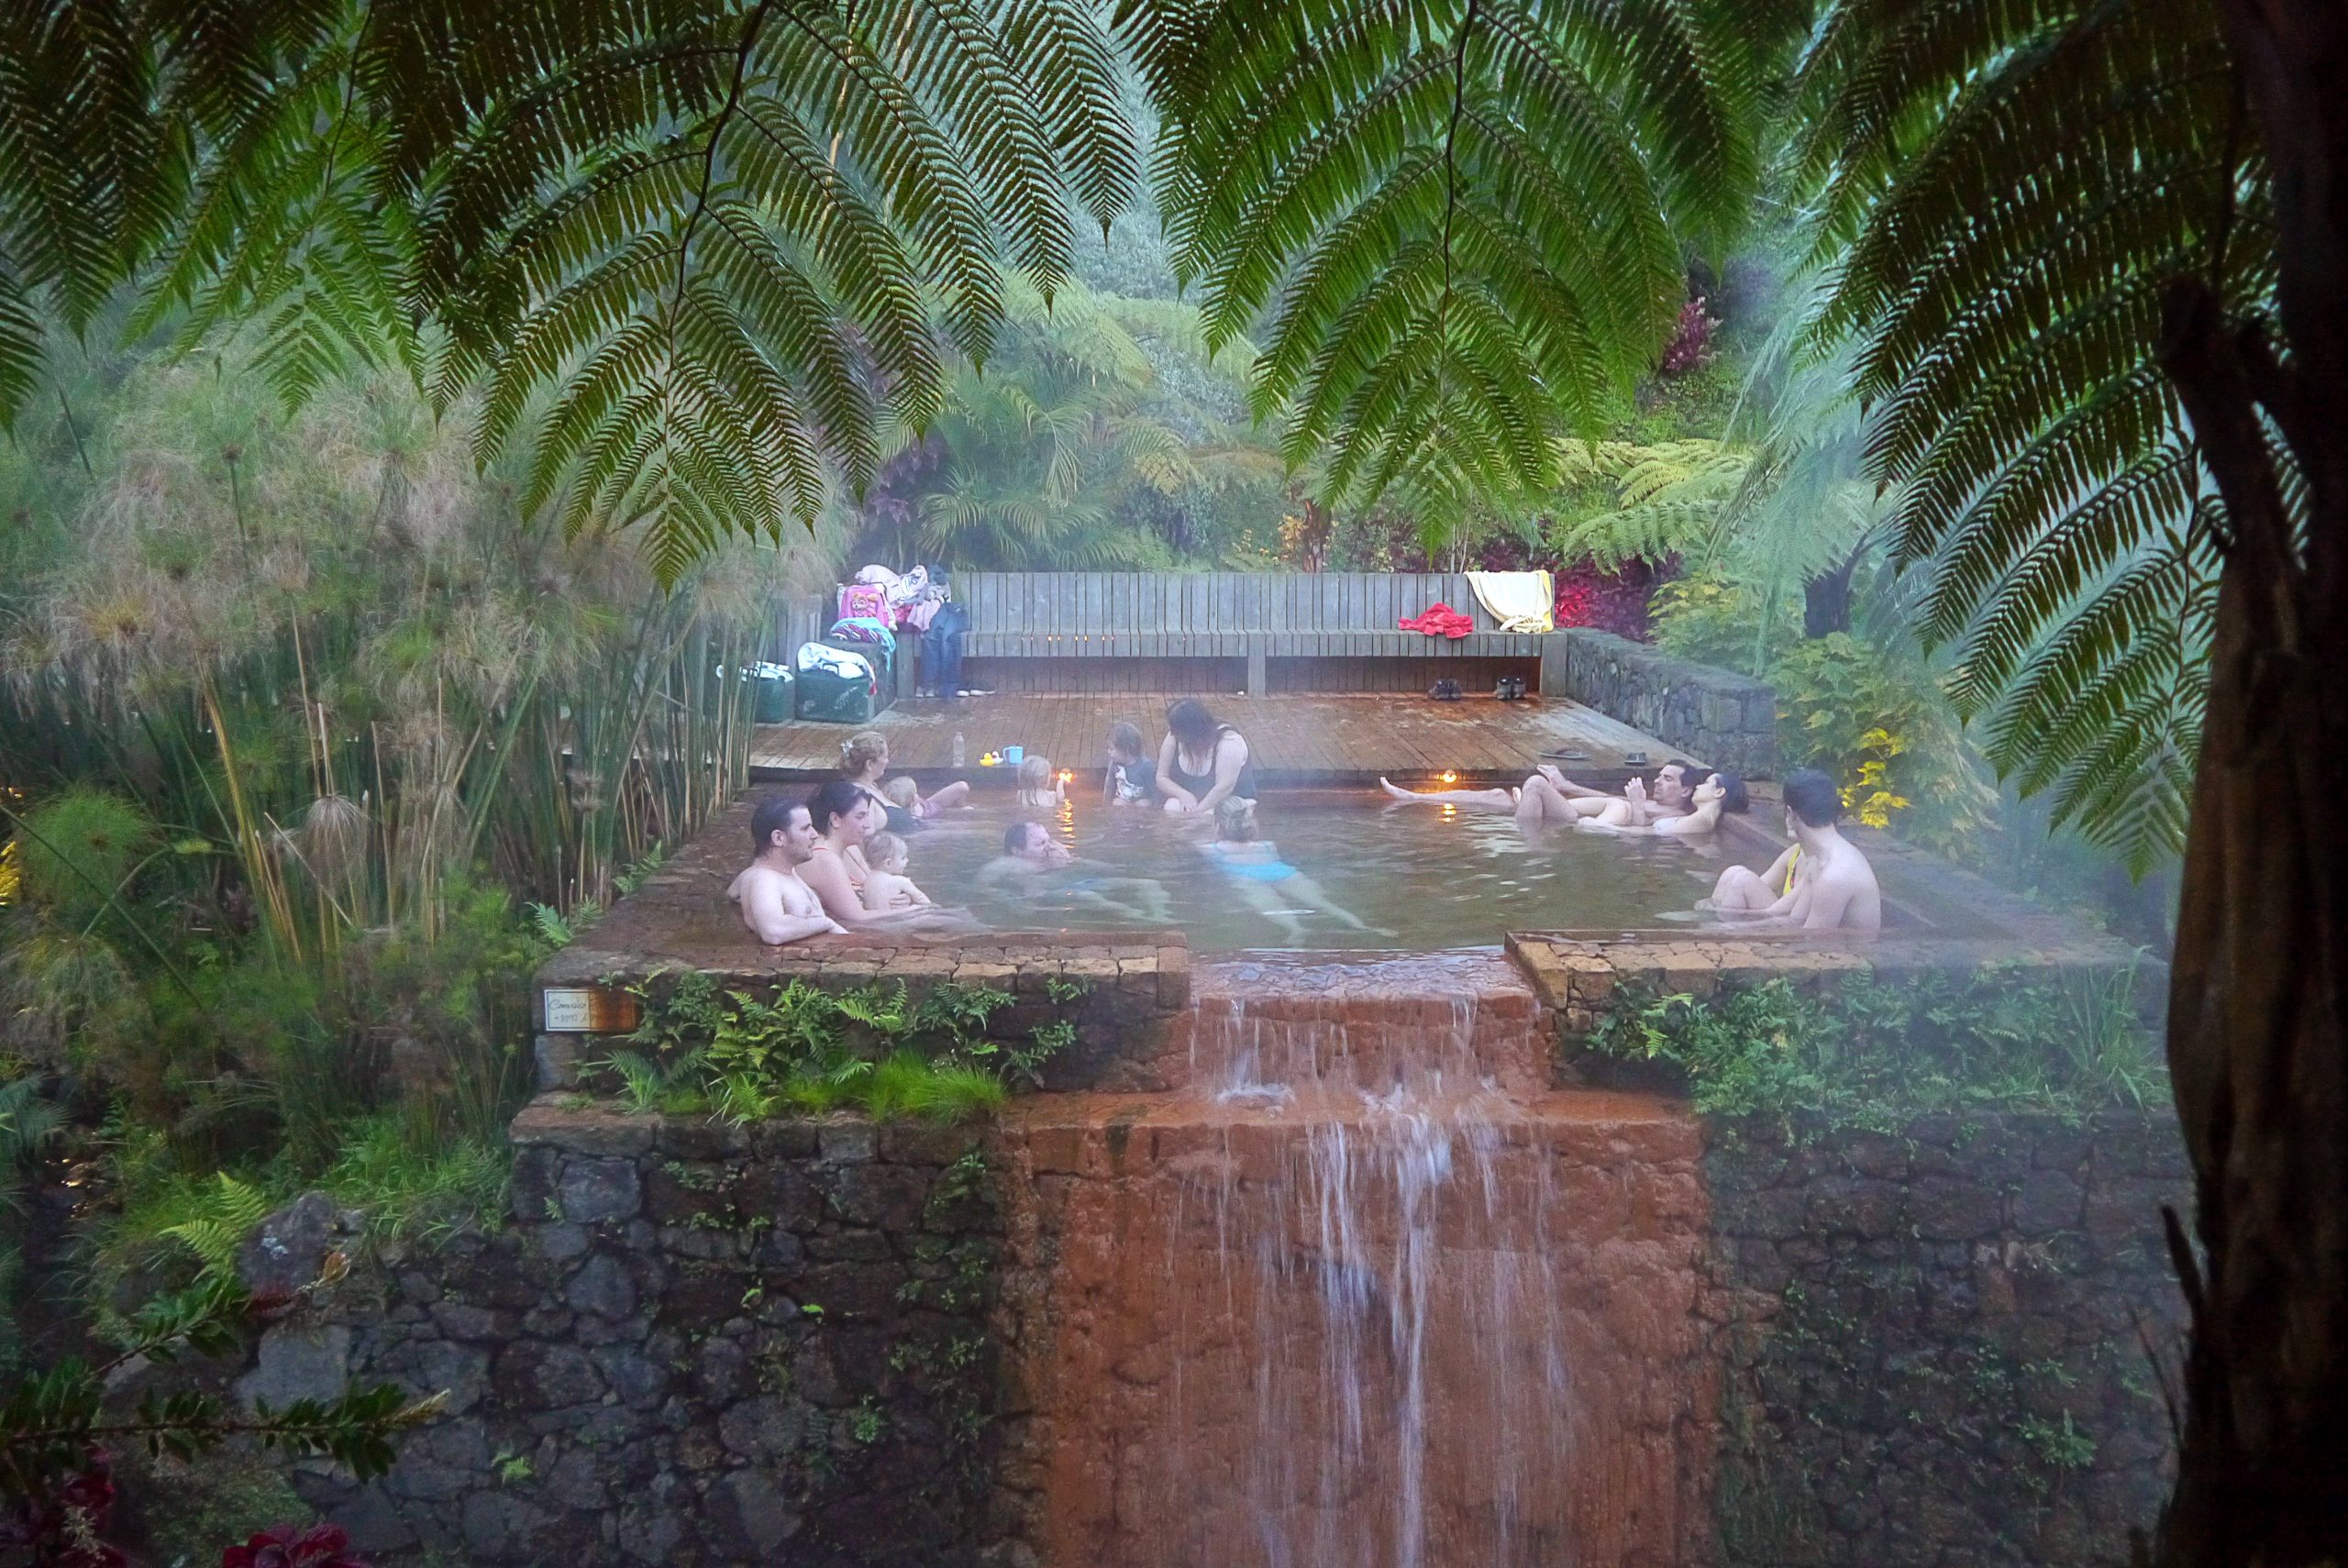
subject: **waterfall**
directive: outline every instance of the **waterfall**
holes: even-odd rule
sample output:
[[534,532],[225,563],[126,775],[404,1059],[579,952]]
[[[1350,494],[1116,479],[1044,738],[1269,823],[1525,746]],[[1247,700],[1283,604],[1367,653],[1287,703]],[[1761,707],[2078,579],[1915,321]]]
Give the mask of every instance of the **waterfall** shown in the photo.
[[[1476,998],[1458,993],[1440,1000],[1447,1017],[1429,1027],[1423,1004],[1401,1020],[1269,1017],[1238,996],[1202,1021],[1193,1048],[1202,1092],[1225,1111],[1226,1157],[1188,1173],[1183,1206],[1213,1216],[1217,1318],[1176,1334],[1181,1390],[1233,1376],[1254,1394],[1246,1429],[1211,1426],[1246,1456],[1234,1472],[1227,1452],[1199,1453],[1190,1413],[1176,1409],[1169,1427],[1184,1438],[1167,1469],[1165,1518],[1183,1521],[1191,1545],[1172,1560],[1296,1568],[1425,1568],[1525,1562],[1559,1561],[1551,1540],[1532,1526],[1544,1487],[1562,1494],[1570,1406],[1558,1294],[1543,1231],[1548,1199],[1545,1165],[1508,1132],[1523,1117],[1479,1062]],[[1201,1238],[1179,1221],[1167,1231],[1168,1278],[1191,1273],[1180,1253]],[[1237,1496],[1213,1496],[1225,1474],[1239,1483]]]
[[1556,1568],[1574,1563],[1645,1568],[1710,1560],[1703,1486],[1714,1396],[1702,1350],[1701,1206],[1693,1122],[1661,1101],[1551,1088],[1546,1016],[1503,959],[1452,955],[1218,963],[1196,978],[1188,1056],[1163,1092],[1033,1097],[1008,1119],[1011,1269],[1002,1326],[1017,1412],[1010,1432],[1013,1536],[1047,1568]]

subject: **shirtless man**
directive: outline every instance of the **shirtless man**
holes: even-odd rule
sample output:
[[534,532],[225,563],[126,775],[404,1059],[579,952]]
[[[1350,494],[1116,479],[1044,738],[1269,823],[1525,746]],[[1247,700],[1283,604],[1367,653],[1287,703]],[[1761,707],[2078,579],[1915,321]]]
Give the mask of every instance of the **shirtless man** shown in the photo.
[[1692,837],[1715,833],[1724,813],[1742,815],[1750,808],[1746,786],[1736,774],[1684,767],[1681,778],[1691,786],[1688,809],[1683,814],[1663,815],[1643,823],[1636,820],[1636,809],[1629,800],[1611,801],[1600,814],[1579,818],[1575,824],[1578,830],[1634,836]]
[[[980,887],[1038,903],[1090,908],[1145,924],[1162,924],[1171,918],[1171,899],[1162,885],[1154,879],[1085,873],[1110,870],[1098,863],[1080,860],[1041,823],[1023,819],[1012,823],[1004,834],[1003,852],[982,867],[975,878]],[[1072,877],[1057,876],[1063,872],[1078,873]]]
[[779,945],[816,934],[844,933],[845,928],[824,913],[816,896],[799,877],[797,869],[812,856],[818,839],[803,802],[778,798],[761,801],[751,817],[752,861],[729,885],[726,897],[735,902],[745,925],[763,944]]
[[1797,841],[1762,874],[1736,865],[1725,868],[1704,904],[1737,930],[1817,933],[1842,931],[1868,937],[1878,933],[1881,926],[1881,899],[1876,877],[1863,854],[1841,835],[1835,825],[1842,809],[1839,792],[1828,775],[1803,768],[1788,776],[1783,786],[1788,827]]

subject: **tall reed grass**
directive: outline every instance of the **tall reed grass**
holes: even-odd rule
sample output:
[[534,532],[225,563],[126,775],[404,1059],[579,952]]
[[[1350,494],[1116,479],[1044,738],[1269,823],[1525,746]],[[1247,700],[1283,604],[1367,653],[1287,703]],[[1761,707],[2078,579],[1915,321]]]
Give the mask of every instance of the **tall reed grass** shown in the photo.
[[[105,872],[97,915],[26,899],[2,911],[0,985],[20,1033],[47,1020],[51,1065],[98,1082],[178,1147],[184,1164],[287,1157],[298,1170],[334,1167],[354,1126],[381,1151],[389,1107],[419,1146],[450,1135],[492,1141],[528,1080],[526,975],[543,945],[520,913],[531,902],[567,913],[606,903],[626,867],[692,834],[747,781],[751,691],[738,673],[755,657],[771,598],[832,579],[838,530],[794,546],[736,544],[670,592],[656,587],[628,538],[576,537],[515,512],[511,475],[476,469],[467,447],[468,408],[438,419],[404,382],[351,379],[285,421],[231,348],[187,362],[135,366],[105,400],[84,397],[72,449],[38,433],[0,453],[0,497],[18,498],[23,520],[0,558],[0,836],[28,843],[48,803],[93,788],[122,800],[154,826],[134,870]],[[137,1000],[85,995],[132,974]]]

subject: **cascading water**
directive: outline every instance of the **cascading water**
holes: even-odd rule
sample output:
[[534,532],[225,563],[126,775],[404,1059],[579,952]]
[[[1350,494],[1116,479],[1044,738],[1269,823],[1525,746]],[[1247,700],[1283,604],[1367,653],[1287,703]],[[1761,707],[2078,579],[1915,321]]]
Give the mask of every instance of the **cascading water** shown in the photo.
[[1018,1137],[1034,1209],[1013,1219],[1014,1253],[1025,1256],[1005,1335],[1032,1404],[1017,1435],[1032,1460],[1028,1541],[1049,1568],[1527,1568],[1572,1563],[1658,1564],[1700,1560],[1681,1503],[1704,1446],[1689,1433],[1710,1418],[1694,1342],[1698,1290],[1693,1132],[1653,1102],[1548,1089],[1544,1032],[1529,993],[1502,962],[1456,956],[1349,964],[1224,964],[1200,978],[1186,1088],[1162,1095],[1040,1097]]
[[[1259,1562],[1268,1568],[1361,1568],[1557,1561],[1537,1523],[1540,1494],[1557,1489],[1568,1461],[1570,1401],[1558,1296],[1541,1225],[1549,1197],[1541,1163],[1502,1177],[1516,1110],[1478,1053],[1476,999],[1457,994],[1415,1012],[1448,1012],[1434,1023],[1286,1017],[1235,996],[1201,1019],[1192,1056],[1202,1091],[1220,1106],[1261,1117],[1225,1124],[1242,1143],[1272,1134],[1268,1168],[1235,1157],[1190,1171],[1180,1201],[1213,1216],[1222,1307],[1252,1324],[1252,1333],[1207,1323],[1178,1337],[1172,1431],[1190,1433],[1181,1396],[1202,1379],[1254,1390],[1253,1430],[1228,1434],[1242,1443],[1238,1495],[1212,1497],[1226,1458],[1180,1441],[1168,1455],[1166,1518],[1184,1521],[1189,1544],[1170,1560]],[[1190,1226],[1168,1226],[1170,1250],[1193,1242]]]

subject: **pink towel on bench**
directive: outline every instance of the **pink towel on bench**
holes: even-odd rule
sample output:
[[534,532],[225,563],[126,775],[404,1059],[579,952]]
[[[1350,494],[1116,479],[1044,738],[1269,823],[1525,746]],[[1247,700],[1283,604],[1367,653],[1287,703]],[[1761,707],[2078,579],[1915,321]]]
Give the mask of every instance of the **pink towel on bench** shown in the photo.
[[1419,616],[1398,621],[1398,629],[1418,632],[1430,635],[1442,635],[1455,640],[1467,636],[1473,629],[1472,618],[1439,602]]

